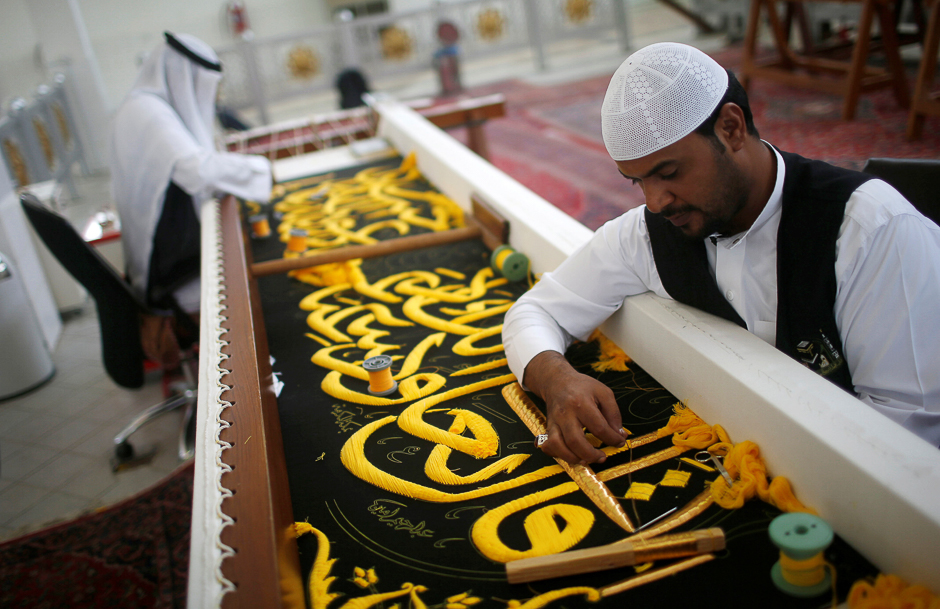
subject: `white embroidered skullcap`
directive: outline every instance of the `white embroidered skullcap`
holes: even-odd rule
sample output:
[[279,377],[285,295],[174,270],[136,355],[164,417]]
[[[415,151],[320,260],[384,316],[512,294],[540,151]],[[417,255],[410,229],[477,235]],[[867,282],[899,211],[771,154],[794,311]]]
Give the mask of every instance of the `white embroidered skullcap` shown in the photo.
[[635,52],[623,62],[611,79],[603,104],[601,114],[603,139],[611,157],[618,161],[641,158],[674,143],[694,131],[713,111],[727,90],[728,78],[726,70],[703,52],[693,47],[678,43],[665,42],[650,45]]

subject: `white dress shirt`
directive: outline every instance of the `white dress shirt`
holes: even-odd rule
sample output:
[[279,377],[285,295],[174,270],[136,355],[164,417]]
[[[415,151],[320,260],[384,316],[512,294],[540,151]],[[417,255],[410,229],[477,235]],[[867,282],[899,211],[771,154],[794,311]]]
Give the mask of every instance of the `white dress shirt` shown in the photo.
[[[834,315],[858,399],[934,444],[940,443],[940,228],[915,210],[893,187],[880,180],[869,180],[849,197],[836,245],[837,292]],[[527,362],[546,349],[564,353],[573,339],[583,340],[621,306],[625,297],[649,291],[668,299],[655,264],[644,217],[645,206],[640,206],[601,226],[591,240],[556,269],[548,273],[508,311],[504,324],[503,340],[511,371],[522,380]],[[705,240],[709,266],[723,295],[746,323],[748,330],[770,344],[775,344],[777,308],[776,243],[781,211],[785,165],[776,150],[777,172],[775,188],[762,212],[748,231],[728,237]]]

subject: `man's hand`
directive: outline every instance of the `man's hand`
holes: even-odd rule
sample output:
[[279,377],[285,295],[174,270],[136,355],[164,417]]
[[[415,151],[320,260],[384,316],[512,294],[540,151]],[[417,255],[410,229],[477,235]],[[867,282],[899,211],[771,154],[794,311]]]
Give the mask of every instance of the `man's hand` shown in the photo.
[[585,437],[584,427],[607,445],[619,447],[625,443],[620,411],[611,390],[597,380],[576,371],[561,354],[553,351],[546,351],[539,354],[527,364],[524,375],[524,384],[543,399],[547,406],[547,439],[540,448],[551,456],[561,458],[572,464],[602,463],[607,457],[604,453],[591,445]]

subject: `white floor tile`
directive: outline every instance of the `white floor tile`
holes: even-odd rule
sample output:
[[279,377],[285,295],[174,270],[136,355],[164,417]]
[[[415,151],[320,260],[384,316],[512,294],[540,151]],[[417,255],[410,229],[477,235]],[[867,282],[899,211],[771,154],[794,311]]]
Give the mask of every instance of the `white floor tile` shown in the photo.
[[13,483],[0,493],[0,525],[9,526],[9,522],[37,504],[51,491],[20,483]]

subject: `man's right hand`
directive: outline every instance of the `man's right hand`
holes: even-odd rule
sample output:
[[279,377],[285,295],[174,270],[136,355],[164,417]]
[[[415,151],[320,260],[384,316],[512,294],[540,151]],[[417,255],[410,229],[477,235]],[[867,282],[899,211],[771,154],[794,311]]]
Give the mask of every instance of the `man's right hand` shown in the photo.
[[548,438],[541,446],[542,451],[551,456],[561,458],[572,464],[602,463],[607,457],[604,453],[590,444],[585,437],[585,428],[609,446],[623,447],[626,433],[623,429],[620,411],[612,391],[604,384],[589,376],[577,372],[560,353],[553,351],[544,351],[532,359],[525,368],[524,385],[545,400],[547,411],[547,430]]

